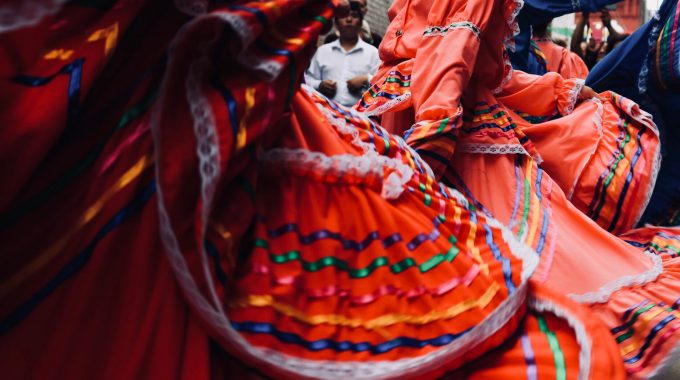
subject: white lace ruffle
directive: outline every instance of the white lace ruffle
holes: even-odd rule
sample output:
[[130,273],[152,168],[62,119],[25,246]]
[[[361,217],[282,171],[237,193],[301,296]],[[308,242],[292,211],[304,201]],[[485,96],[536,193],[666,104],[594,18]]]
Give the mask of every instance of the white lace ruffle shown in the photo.
[[592,342],[583,324],[566,310],[551,302],[545,299],[538,299],[530,297],[528,302],[530,307],[540,312],[546,311],[566,320],[569,325],[575,332],[577,342],[580,346],[579,355],[579,369],[578,380],[587,380],[589,376],[591,364],[592,346]]
[[603,109],[603,105],[601,100],[597,98],[587,100],[587,102],[592,102],[596,104],[597,108],[596,112],[592,119],[592,120],[596,127],[598,132],[598,142],[594,144],[593,148],[590,153],[588,159],[584,161],[582,166],[579,169],[578,174],[575,179],[567,195],[567,199],[571,200],[575,191],[575,189],[580,180],[584,170],[588,164],[592,160],[595,155],[600,144],[603,138],[603,128],[602,123]]
[[[362,378],[387,378],[399,376],[416,376],[442,366],[461,356],[471,348],[487,339],[505,325],[517,312],[525,302],[528,290],[526,281],[519,285],[516,291],[505,300],[480,323],[463,336],[451,343],[422,356],[391,361],[343,362],[300,359],[274,350],[259,348],[253,345],[232,327],[231,322],[221,307],[221,300],[216,297],[214,279],[208,275],[211,266],[202,254],[201,261],[204,277],[201,282],[207,284],[211,301],[201,292],[182,252],[170,220],[163,197],[163,188],[159,185],[157,193],[161,239],[180,288],[193,309],[215,334],[215,339],[222,344],[230,346],[239,357],[243,357],[261,367],[275,367],[280,375],[286,377],[337,378],[341,377]],[[187,99],[194,119],[194,129],[198,145],[197,153],[201,162],[202,196],[207,197],[204,210],[201,214],[202,220],[211,210],[211,191],[208,187],[220,172],[213,172],[212,165],[219,157],[209,145],[214,143],[217,136],[214,129],[212,110],[203,103],[201,88],[206,61],[200,60],[190,64],[186,82],[188,96],[200,96],[195,99]],[[153,112],[152,123],[155,151],[157,155],[163,150],[160,141],[162,111],[168,95],[168,82],[177,76],[176,58],[171,48],[168,69],[162,83],[158,102]],[[354,144],[367,154],[378,154],[359,139],[357,130],[346,123],[345,127],[333,114],[332,125],[342,134],[349,134]],[[533,257],[529,248],[517,241],[509,230],[503,233],[514,255]],[[186,42],[187,31],[212,17],[206,15],[198,17],[183,27],[175,38],[173,45]],[[537,261],[537,257],[524,263],[522,278],[528,278],[530,271]],[[156,178],[160,180],[160,165],[156,165]],[[203,228],[198,238],[202,241],[206,233]],[[349,110],[355,117],[365,117]],[[495,222],[489,218],[490,226]]]
[[411,94],[412,93],[408,92],[388,101],[376,108],[365,112],[366,115],[369,116],[380,115],[390,110],[398,105],[407,101],[411,99]]
[[[411,168],[397,159],[370,153],[361,156],[346,154],[329,156],[319,152],[315,152],[303,149],[275,148],[263,154],[260,158],[260,162],[279,165],[286,167],[313,171],[317,173],[330,174],[339,177],[349,174],[364,178],[371,175],[383,181],[381,196],[386,199],[396,199],[402,194],[406,183],[411,179],[413,172]],[[392,171],[385,179],[384,175],[385,169]]]
[[480,30],[478,26],[471,22],[467,21],[462,21],[458,22],[454,22],[450,24],[443,26],[430,26],[425,29],[423,36],[424,37],[442,36],[446,34],[450,31],[456,29],[467,29],[473,32],[478,39],[480,38]]
[[67,0],[14,0],[0,6],[0,34],[14,30],[35,25],[37,24],[47,16],[58,12]]
[[524,0],[512,0],[515,5],[513,10],[506,20],[507,27],[509,28],[510,32],[509,36],[505,39],[504,44],[510,51],[515,51],[514,37],[520,33],[520,29],[518,23],[516,19],[524,5]]
[[469,153],[482,154],[523,154],[529,156],[531,156],[521,144],[460,144],[456,147],[463,152]]
[[652,261],[652,267],[645,272],[638,275],[631,275],[623,276],[604,285],[596,291],[582,294],[569,294],[568,296],[577,302],[590,304],[607,302],[613,293],[625,287],[642,285],[655,280],[663,271],[663,264],[660,257],[646,250],[641,252]]
[[561,110],[563,117],[572,113],[578,100],[579,95],[581,91],[585,85],[585,81],[582,79],[573,79],[575,82],[573,88],[569,92],[566,106]]

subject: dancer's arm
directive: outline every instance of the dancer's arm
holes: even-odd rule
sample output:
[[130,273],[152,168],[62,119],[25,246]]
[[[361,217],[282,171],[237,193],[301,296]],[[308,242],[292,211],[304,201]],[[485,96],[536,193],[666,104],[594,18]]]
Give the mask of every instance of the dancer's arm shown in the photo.
[[519,71],[514,71],[512,79],[504,87],[498,98],[502,103],[512,109],[517,109],[535,116],[549,116],[558,112],[563,115],[571,113],[576,103],[580,100],[596,96],[595,92],[584,84],[583,79],[564,79],[560,74],[551,72],[541,76],[529,74]]

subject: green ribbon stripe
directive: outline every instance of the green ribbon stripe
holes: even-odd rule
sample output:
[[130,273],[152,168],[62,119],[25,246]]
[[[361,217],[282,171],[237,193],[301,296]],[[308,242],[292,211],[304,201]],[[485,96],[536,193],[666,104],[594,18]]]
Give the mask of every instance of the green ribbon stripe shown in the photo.
[[621,152],[612,166],[612,168],[605,181],[603,187],[602,192],[600,196],[600,201],[593,215],[592,219],[597,219],[605,202],[606,193],[607,189],[611,182],[614,176],[619,163],[625,156],[625,146],[631,141],[631,137],[629,129],[628,130],[629,121],[626,119],[623,127],[625,132],[625,136],[624,141],[622,141],[619,147]]
[[[641,308],[634,312],[634,313],[631,319],[631,325],[635,323],[640,315],[656,306],[655,304],[649,304]],[[621,335],[616,338],[617,343],[620,343],[624,341],[632,336],[634,331],[632,327],[628,329],[626,333]]]
[[422,273],[428,272],[443,262],[452,262],[457,256],[460,250],[454,245],[457,241],[454,235],[449,237],[449,241],[452,245],[446,253],[438,253],[419,265],[413,258],[407,258],[391,265],[387,256],[376,257],[369,265],[364,268],[351,268],[346,261],[333,256],[327,256],[312,262],[302,259],[302,253],[296,250],[292,250],[281,254],[272,253],[266,240],[262,239],[256,239],[255,246],[267,250],[271,261],[276,264],[283,264],[294,261],[299,261],[305,271],[312,272],[316,272],[327,267],[332,267],[347,272],[351,278],[364,278],[369,276],[377,269],[381,267],[389,267],[390,271],[395,274],[399,274],[410,268],[415,267]]
[[565,363],[564,354],[562,350],[558,340],[554,332],[549,329],[544,317],[538,314],[535,314],[539,325],[540,331],[544,333],[548,339],[549,345],[553,354],[556,370],[556,380],[566,380],[566,367]]

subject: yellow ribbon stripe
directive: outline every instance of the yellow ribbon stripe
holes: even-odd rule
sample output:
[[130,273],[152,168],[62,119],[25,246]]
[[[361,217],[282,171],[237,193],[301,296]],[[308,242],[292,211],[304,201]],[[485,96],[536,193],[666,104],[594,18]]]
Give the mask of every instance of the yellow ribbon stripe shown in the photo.
[[472,299],[461,302],[444,311],[432,311],[423,315],[393,314],[388,314],[369,320],[356,319],[337,314],[317,315],[309,315],[304,312],[289,305],[275,302],[271,295],[249,295],[244,299],[231,305],[234,308],[257,307],[270,307],[280,313],[305,323],[313,325],[324,324],[343,326],[354,328],[362,327],[368,330],[374,330],[401,323],[420,325],[427,324],[440,320],[450,319],[474,308],[484,309],[499,291],[500,287],[497,283],[492,283],[485,293],[477,299]]

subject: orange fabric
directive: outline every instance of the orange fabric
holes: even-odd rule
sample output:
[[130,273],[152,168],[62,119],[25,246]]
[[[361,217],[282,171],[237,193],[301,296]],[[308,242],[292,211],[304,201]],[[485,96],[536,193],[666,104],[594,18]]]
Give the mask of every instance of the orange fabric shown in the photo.
[[541,76],[525,73],[514,69],[513,74],[496,98],[507,107],[513,110],[520,110],[534,116],[551,116],[557,114],[568,115],[574,107],[581,87],[576,85],[583,81],[565,79],[556,73],[548,73]]
[[536,39],[535,41],[546,57],[547,70],[551,72],[556,72],[566,79],[574,78],[585,79],[587,76],[589,71],[583,60],[579,56],[565,48],[560,46],[548,39]]
[[[547,334],[539,328],[538,318],[543,318],[547,323],[548,329],[555,335],[564,359],[566,370],[566,379],[577,379],[585,363],[581,363],[579,355],[584,348],[583,344],[588,344],[590,350],[588,374],[587,378],[595,380],[604,378],[624,379],[626,376],[616,344],[608,330],[596,319],[592,318],[591,312],[585,307],[574,302],[542,285],[532,284],[532,304],[529,308],[529,312],[522,322],[516,335],[490,354],[469,363],[464,367],[446,376],[447,379],[552,379],[556,379],[559,366],[554,359],[555,353],[548,340]],[[543,311],[536,311],[537,303],[550,309]],[[577,338],[576,326],[571,324],[577,324],[583,335]]]

